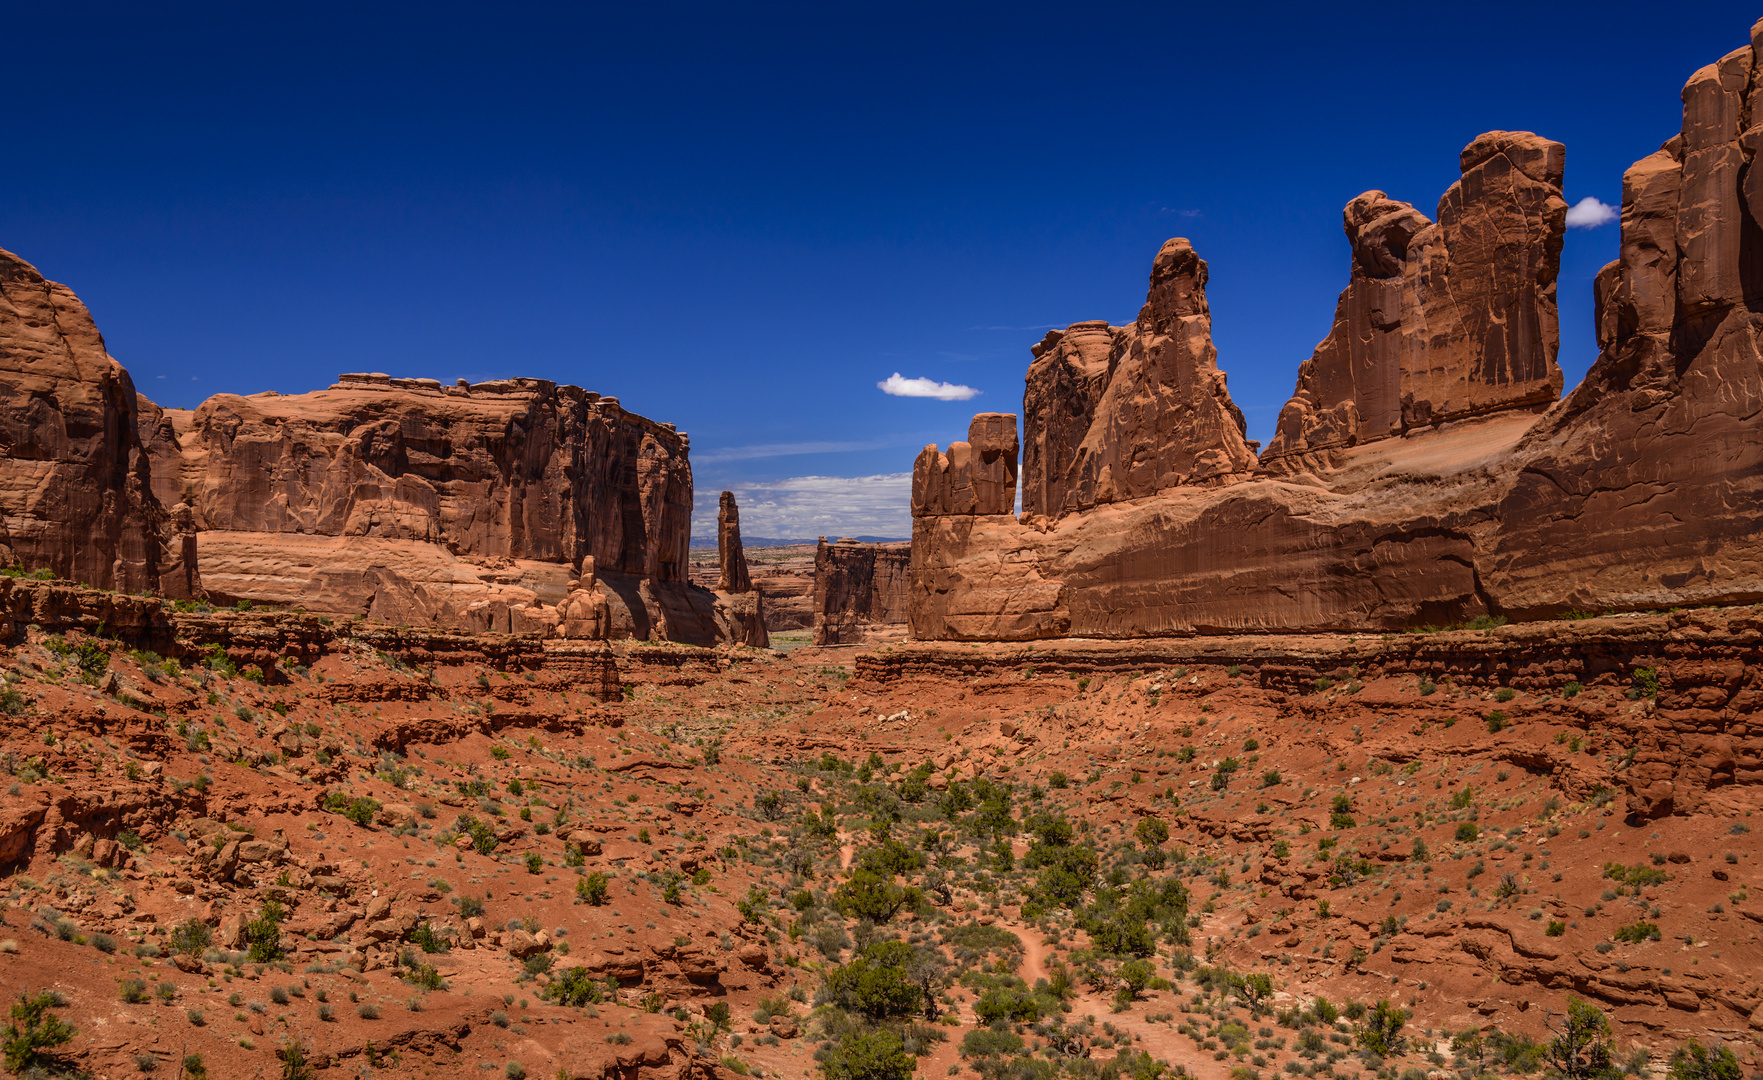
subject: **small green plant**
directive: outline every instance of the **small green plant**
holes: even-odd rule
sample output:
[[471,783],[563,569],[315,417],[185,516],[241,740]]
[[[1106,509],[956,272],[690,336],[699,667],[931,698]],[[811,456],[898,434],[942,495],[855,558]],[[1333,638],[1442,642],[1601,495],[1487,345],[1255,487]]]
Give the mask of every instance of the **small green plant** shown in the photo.
[[1656,698],[1659,690],[1659,676],[1656,668],[1649,667],[1640,667],[1633,670],[1631,674],[1631,687],[1629,695],[1632,698]]
[[77,1030],[49,1011],[65,1003],[58,993],[46,991],[34,995],[24,992],[10,1010],[11,1025],[0,1031],[0,1058],[9,1072],[22,1076],[29,1070],[49,1070],[55,1059],[54,1049],[70,1042]]
[[595,871],[577,879],[575,890],[577,897],[588,904],[596,906],[603,905],[607,901],[609,894],[608,877],[602,872]]
[[1455,839],[1459,842],[1473,842],[1479,838],[1479,826],[1474,821],[1464,821],[1457,824],[1455,831]]
[[1357,1040],[1361,1046],[1372,1053],[1385,1057],[1399,1053],[1404,1049],[1407,1040],[1400,1034],[1409,1017],[1409,1013],[1393,1005],[1387,999],[1379,1001],[1367,1011],[1357,1033]]
[[254,963],[268,963],[281,959],[284,954],[281,943],[279,925],[287,915],[282,905],[274,899],[265,901],[257,919],[245,924],[244,931],[249,959]]

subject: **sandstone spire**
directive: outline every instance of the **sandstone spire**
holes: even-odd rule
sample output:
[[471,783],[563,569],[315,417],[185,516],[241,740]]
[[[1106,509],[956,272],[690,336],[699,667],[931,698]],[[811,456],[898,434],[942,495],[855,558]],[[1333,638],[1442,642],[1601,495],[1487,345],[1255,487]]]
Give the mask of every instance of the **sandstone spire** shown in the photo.
[[752,590],[752,586],[740,534],[739,511],[734,494],[726,490],[721,493],[718,517],[718,545],[720,564],[719,592],[742,593]]

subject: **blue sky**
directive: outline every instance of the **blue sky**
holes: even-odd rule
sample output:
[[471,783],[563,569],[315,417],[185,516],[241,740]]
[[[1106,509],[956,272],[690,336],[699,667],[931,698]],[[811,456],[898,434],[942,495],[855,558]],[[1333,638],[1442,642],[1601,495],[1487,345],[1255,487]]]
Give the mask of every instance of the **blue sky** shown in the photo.
[[[470,379],[525,375],[581,384],[691,433],[699,494],[696,532],[713,531],[716,491],[736,488],[749,535],[906,534],[904,474],[921,445],[961,438],[975,410],[1018,411],[1028,347],[1049,325],[1135,316],[1152,256],[1166,237],[1187,235],[1210,264],[1215,343],[1253,437],[1265,439],[1303,361],[1326,331],[1348,268],[1340,207],[1374,186],[1433,213],[1465,143],[1484,129],[1532,129],[1568,145],[1567,197],[1618,202],[1621,170],[1678,130],[1680,86],[1696,68],[1745,43],[1756,10],[1707,0],[1694,5],[1020,5],[285,5],[30,5],[8,13],[9,162],[0,186],[0,243],[80,293],[143,393],[167,405],[192,406],[211,393],[320,389],[342,370]],[[1561,267],[1562,363],[1572,386],[1592,360],[1590,276],[1616,253],[1616,226],[1571,231]],[[979,389],[965,402],[886,396],[875,384],[895,373]]]

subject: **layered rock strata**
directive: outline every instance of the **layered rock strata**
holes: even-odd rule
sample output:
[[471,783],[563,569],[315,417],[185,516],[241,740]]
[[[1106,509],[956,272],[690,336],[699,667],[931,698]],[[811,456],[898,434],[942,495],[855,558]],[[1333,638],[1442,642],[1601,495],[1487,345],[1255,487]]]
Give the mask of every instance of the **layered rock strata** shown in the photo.
[[[1533,410],[1553,393],[1550,283],[1559,249],[1553,240],[1555,143],[1495,133],[1466,149],[1458,206],[1472,208],[1475,186],[1500,178],[1531,212],[1460,214],[1459,225],[1479,220],[1486,235],[1426,245],[1451,279],[1487,283],[1477,292],[1480,315],[1453,323],[1398,432],[1381,405],[1380,438],[1365,437],[1361,392],[1377,383],[1318,390],[1313,405],[1354,419],[1351,439],[1318,435],[1322,427],[1285,427],[1295,438],[1269,450],[1293,467],[1211,486],[1188,483],[1085,511],[1070,491],[1025,466],[1025,508],[1041,508],[1020,521],[999,515],[919,514],[914,521],[911,626],[916,637],[1019,640],[1078,635],[1104,638],[1279,630],[1387,630],[1484,616],[1547,617],[1575,608],[1595,611],[1754,601],[1763,597],[1763,538],[1755,509],[1763,501],[1763,275],[1755,272],[1763,197],[1748,167],[1763,137],[1754,106],[1756,43],[1695,74],[1684,90],[1684,130],[1624,176],[1621,257],[1597,275],[1600,355],[1580,387],[1539,415]],[[1404,230],[1427,231],[1400,206],[1377,201],[1349,209],[1357,241],[1391,247]],[[1025,395],[1026,441],[1041,462],[1065,439],[1036,416],[1057,415],[1061,402],[1036,409],[1045,371],[1043,347]],[[1090,395],[1080,376],[1094,377],[1099,341],[1074,344],[1067,415],[1082,416]],[[1320,353],[1310,367],[1315,387],[1332,356],[1386,357],[1388,344]],[[1438,326],[1433,307],[1402,308]],[[1507,296],[1516,307],[1499,319],[1494,301]],[[1388,401],[1388,384],[1362,400]]]
[[435,380],[344,374],[331,389],[308,394],[218,395],[194,411],[163,409],[137,394],[126,371],[110,357],[88,311],[73,294],[10,253],[0,256],[0,561],[110,589],[271,604],[458,630],[554,634],[572,581],[594,581],[600,600],[575,602],[605,634],[715,643],[743,619],[685,581],[692,487],[686,435],[622,409],[616,399],[534,378],[444,385]]
[[817,645],[861,644],[880,627],[902,626],[907,620],[911,550],[910,543],[867,543],[845,538],[830,543],[820,537],[815,556],[813,643]]
[[1338,300],[1332,331],[1300,369],[1294,396],[1286,405],[1261,464],[1275,471],[1296,471],[1328,464],[1314,455],[1468,417],[1514,408],[1543,409],[1558,399],[1564,382],[1559,368],[1556,281],[1567,207],[1562,195],[1566,148],[1528,132],[1490,132],[1475,139],[1460,155],[1461,177],[1440,200],[1436,225],[1408,204],[1371,190],[1349,202],[1342,216],[1352,255],[1350,282]]
[[[556,634],[567,602],[578,631],[605,605],[603,632],[611,637],[668,638],[706,645],[721,640],[728,618],[713,595],[685,582],[692,486],[688,438],[672,426],[629,413],[614,398],[533,378],[467,384],[352,373],[324,391],[302,394],[218,395],[192,411],[156,409],[147,426],[157,491],[191,508],[209,595],[222,602],[249,601],[365,615],[378,620],[479,631]],[[571,598],[573,582],[588,581],[600,599]]]
[[1034,347],[1024,395],[1023,513],[1050,516],[1113,502],[1145,497],[1181,485],[1220,481],[1252,471],[1255,461],[1254,447],[1245,439],[1246,422],[1229,395],[1210,334],[1211,322],[1205,291],[1209,269],[1185,238],[1166,241],[1153,262],[1147,298],[1134,325],[1114,328],[1103,322],[1085,322],[1051,333]]
[[149,456],[137,424],[138,397],[128,374],[109,354],[88,310],[67,287],[45,279],[33,266],[9,252],[0,251],[0,506],[0,561],[53,572],[106,589],[155,591],[183,599],[199,589],[188,520],[169,513],[153,493]]

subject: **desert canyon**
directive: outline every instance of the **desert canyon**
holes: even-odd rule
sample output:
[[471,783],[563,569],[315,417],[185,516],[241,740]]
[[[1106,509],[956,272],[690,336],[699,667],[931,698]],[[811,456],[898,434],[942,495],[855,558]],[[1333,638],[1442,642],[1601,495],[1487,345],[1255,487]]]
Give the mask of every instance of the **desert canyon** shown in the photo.
[[9,1009],[4,1068],[17,1076],[399,1076],[582,1080],[902,1080],[912,1074],[1002,1080],[1459,1080],[1528,1075],[1740,1080],[1763,1065],[1763,709],[1763,295],[1763,22],[1745,43],[1684,86],[1682,129],[1623,176],[1620,256],[1595,278],[1597,361],[1571,388],[1558,365],[1568,146],[1531,132],[1490,131],[1468,143],[1433,215],[1372,189],[1345,206],[1345,288],[1265,447],[1250,440],[1213,342],[1206,259],[1184,238],[1160,246],[1136,322],[1078,321],[1031,346],[1020,413],[987,412],[912,463],[910,541],[744,546],[736,494],[721,493],[712,548],[693,549],[690,437],[594,391],[527,377],[476,383],[349,373],[310,393],[219,394],[186,411],[141,396],[75,292],[0,250],[0,983]]

